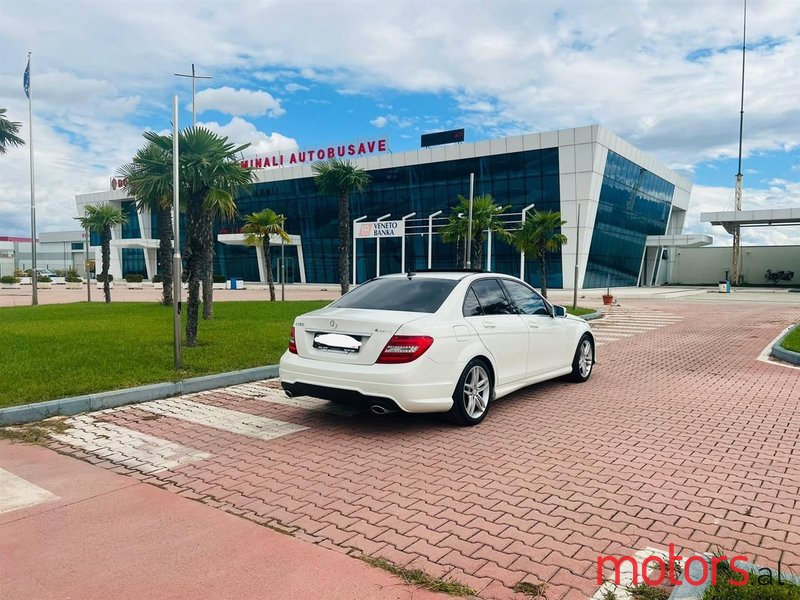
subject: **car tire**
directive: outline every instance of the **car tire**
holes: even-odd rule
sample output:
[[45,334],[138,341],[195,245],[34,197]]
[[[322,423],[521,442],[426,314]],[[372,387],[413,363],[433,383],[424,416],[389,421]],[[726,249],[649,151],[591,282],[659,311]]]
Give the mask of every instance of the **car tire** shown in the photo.
[[581,338],[576,349],[572,365],[572,372],[569,377],[572,382],[583,383],[589,379],[593,370],[594,358],[594,344],[592,338],[585,333]]
[[494,396],[494,384],[492,371],[486,361],[479,359],[473,359],[465,367],[459,379],[453,394],[453,405],[448,414],[449,419],[454,423],[463,426],[474,426],[483,421],[487,414]]

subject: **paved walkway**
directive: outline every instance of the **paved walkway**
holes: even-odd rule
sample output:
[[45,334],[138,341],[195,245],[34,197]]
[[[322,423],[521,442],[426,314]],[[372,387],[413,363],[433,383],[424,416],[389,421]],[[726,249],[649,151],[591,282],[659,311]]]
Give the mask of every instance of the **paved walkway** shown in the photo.
[[0,442],[0,597],[4,600],[79,598],[83,599],[200,598],[231,599],[279,598],[284,599],[361,598],[419,600],[448,598],[403,583],[397,578],[337,552],[304,543],[292,537],[147,484],[38,447]]
[[601,342],[595,374],[586,385],[552,382],[525,389],[496,403],[486,421],[476,428],[455,428],[432,416],[354,414],[319,401],[283,396],[271,380],[77,417],[52,448],[236,515],[286,528],[297,539],[345,552],[354,550],[458,580],[478,590],[481,598],[509,598],[516,582],[547,583],[547,600],[588,598],[596,588],[596,559],[600,553],[616,556],[673,543],[685,553],[703,552],[714,546],[764,564],[800,570],[800,378],[796,371],[756,360],[763,348],[800,313],[792,306],[733,302],[629,301],[593,325]]

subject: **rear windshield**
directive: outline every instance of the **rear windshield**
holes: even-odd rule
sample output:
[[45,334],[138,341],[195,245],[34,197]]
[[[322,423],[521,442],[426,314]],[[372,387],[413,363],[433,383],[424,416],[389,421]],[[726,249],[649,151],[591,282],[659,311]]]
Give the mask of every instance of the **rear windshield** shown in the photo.
[[410,278],[377,279],[366,282],[335,301],[331,306],[339,308],[350,308],[431,313],[435,313],[457,284],[457,280],[414,277]]

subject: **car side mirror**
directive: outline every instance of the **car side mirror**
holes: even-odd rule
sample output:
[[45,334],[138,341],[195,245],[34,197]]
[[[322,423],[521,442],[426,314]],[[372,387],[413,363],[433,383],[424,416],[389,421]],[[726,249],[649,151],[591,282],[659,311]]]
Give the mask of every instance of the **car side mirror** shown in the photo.
[[553,317],[564,317],[568,314],[567,313],[566,309],[562,306],[557,305],[553,305]]

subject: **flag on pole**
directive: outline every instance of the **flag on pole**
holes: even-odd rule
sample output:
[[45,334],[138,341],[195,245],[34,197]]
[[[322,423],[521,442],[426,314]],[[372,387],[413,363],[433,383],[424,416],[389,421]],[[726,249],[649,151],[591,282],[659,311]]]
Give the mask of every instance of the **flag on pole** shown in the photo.
[[30,99],[30,55],[28,61],[23,79],[24,89],[27,98]]

